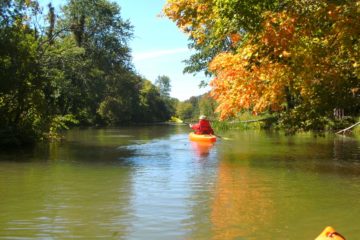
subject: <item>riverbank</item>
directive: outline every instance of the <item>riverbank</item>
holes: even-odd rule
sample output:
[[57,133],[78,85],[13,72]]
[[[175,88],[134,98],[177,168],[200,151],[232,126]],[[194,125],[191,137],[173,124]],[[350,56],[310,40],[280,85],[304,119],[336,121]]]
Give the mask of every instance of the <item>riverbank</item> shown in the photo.
[[[226,121],[212,120],[211,122],[212,126],[216,132],[225,133],[228,131],[242,131],[256,129],[260,130],[263,129],[271,129],[275,131],[283,132],[285,134],[289,134],[285,126],[280,126],[278,117],[269,115],[265,116],[252,117],[249,115],[243,115],[242,117],[235,120]],[[56,141],[61,141],[64,137],[64,132],[72,128],[68,128],[62,129],[58,129],[57,132],[45,138],[36,138],[30,134],[26,135],[26,133],[19,135],[10,130],[6,131],[0,131],[0,150],[9,149],[10,148],[15,149],[25,147],[33,147],[37,142]],[[322,135],[328,133],[335,133],[352,125],[356,120],[360,120],[360,118],[347,118],[346,120],[329,122],[325,129],[317,131],[312,131],[317,135]],[[173,117],[168,121],[164,122],[134,123],[115,127],[137,126],[168,125],[186,125],[191,122],[195,122],[198,120],[187,120],[185,121],[175,117]],[[360,137],[360,124],[350,129],[342,134]],[[102,128],[107,126],[78,126],[74,124],[72,127],[81,128]],[[296,132],[289,132],[292,134],[296,134]],[[298,130],[299,133],[304,131]]]

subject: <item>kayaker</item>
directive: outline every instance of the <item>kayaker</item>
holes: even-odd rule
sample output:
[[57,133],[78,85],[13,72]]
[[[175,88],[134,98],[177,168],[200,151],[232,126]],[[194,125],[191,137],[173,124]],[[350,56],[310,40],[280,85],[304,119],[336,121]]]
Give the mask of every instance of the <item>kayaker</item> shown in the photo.
[[196,124],[189,124],[190,127],[194,130],[195,130],[195,134],[214,134],[214,132],[211,126],[209,121],[208,121],[206,116],[204,115],[200,115],[199,120],[200,121]]

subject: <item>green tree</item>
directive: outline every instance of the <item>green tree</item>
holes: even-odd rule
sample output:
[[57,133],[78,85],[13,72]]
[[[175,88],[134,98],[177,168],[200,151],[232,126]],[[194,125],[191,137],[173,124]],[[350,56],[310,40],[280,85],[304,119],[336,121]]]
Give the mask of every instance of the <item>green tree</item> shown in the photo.
[[21,1],[6,1],[1,3],[0,8],[0,93],[0,133],[5,142],[0,143],[3,145],[7,142],[10,144],[16,143],[20,144],[25,142],[30,143],[41,136],[45,118],[43,109],[47,107],[43,103],[44,97],[42,93],[44,79],[41,75],[40,65],[37,60],[37,51],[39,44],[36,38],[36,32],[30,28],[29,22],[27,22],[28,17],[26,13],[31,10],[37,13],[37,6]]
[[161,96],[158,88],[149,81],[144,79],[143,85],[141,91],[141,112],[140,116],[141,122],[156,122],[165,121],[169,120],[172,115],[173,115],[171,110],[168,105],[168,102],[163,98]]
[[176,113],[176,115],[180,117],[182,119],[189,120],[193,120],[198,119],[199,115],[202,114],[207,116],[208,118],[213,119],[217,117],[215,111],[217,105],[215,100],[209,96],[209,93],[208,93],[198,96],[193,96],[186,100],[177,104]]
[[202,114],[206,115],[207,117],[211,119],[215,119],[216,117],[215,111],[217,106],[216,102],[213,98],[208,95],[210,94],[203,94],[200,98],[198,104],[199,112]]
[[178,103],[176,110],[176,114],[179,118],[183,120],[187,120],[192,119],[193,115],[193,111],[194,111],[193,105],[189,102],[187,101],[182,102]]
[[[82,93],[78,96],[72,96],[73,107],[72,112],[82,113],[80,117],[85,122],[89,120],[91,124],[97,121],[102,121],[109,122],[105,119],[101,119],[104,107],[108,103],[110,99],[114,100],[121,105],[120,107],[123,111],[114,111],[122,115],[115,118],[122,122],[130,119],[136,109],[130,107],[138,103],[139,90],[137,86],[140,83],[133,70],[128,42],[132,37],[132,27],[128,21],[121,20],[120,12],[120,8],[117,4],[102,0],[91,1],[87,0],[80,1],[70,1],[63,9],[64,17],[61,21],[60,26],[71,29],[72,35],[77,46],[84,49],[83,68],[80,68],[78,72],[69,77],[79,93]],[[110,101],[112,107],[114,102]],[[126,110],[126,114],[122,112]]]
[[157,86],[159,90],[161,96],[165,98],[169,98],[170,96],[171,87],[170,78],[168,76],[164,76],[164,75],[162,76],[158,76],[156,80],[155,81],[155,86]]
[[[170,118],[174,111],[175,101],[166,94],[166,87],[164,91],[165,95],[161,96],[159,89],[136,74],[131,61],[130,49],[128,43],[132,38],[132,27],[129,21],[125,21],[121,18],[119,5],[106,0],[69,0],[61,9],[60,14],[55,13],[56,9],[49,3],[46,15],[41,12],[37,1],[8,0],[0,2],[0,146],[9,145],[20,145],[26,143],[33,143],[39,139],[60,137],[57,131],[78,123],[82,125],[118,125],[135,121],[140,122],[164,121]],[[45,20],[42,26],[38,25],[35,19]]]

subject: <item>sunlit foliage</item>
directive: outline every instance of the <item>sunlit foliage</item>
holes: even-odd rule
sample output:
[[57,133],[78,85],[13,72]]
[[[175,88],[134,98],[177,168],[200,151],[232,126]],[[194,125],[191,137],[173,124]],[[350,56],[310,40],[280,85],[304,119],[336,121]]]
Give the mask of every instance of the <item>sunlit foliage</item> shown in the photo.
[[[59,131],[75,124],[91,126],[128,124],[133,122],[162,121],[168,120],[174,110],[172,99],[165,99],[161,97],[158,89],[148,81],[137,75],[132,64],[131,51],[128,45],[133,35],[133,29],[129,21],[121,19],[120,6],[107,0],[67,0],[61,8],[55,9],[50,3],[43,11],[39,4],[36,0],[7,0],[0,2],[0,148],[4,146],[18,146],[35,142],[41,139],[52,138],[61,138]],[[151,113],[150,118],[144,112]]]
[[191,65],[186,69],[198,70],[204,68],[215,76],[210,83],[212,90],[212,95],[219,103],[218,109],[222,120],[232,116],[244,109],[250,110],[255,114],[267,112],[281,112],[281,121],[286,125],[298,125],[299,129],[309,130],[323,127],[326,119],[332,119],[333,109],[344,109],[347,115],[359,115],[360,99],[359,60],[360,12],[360,1],[291,0],[285,1],[226,1],[210,0],[206,1],[194,0],[190,1],[168,0],[163,12],[188,34],[193,47],[199,51],[187,62]]

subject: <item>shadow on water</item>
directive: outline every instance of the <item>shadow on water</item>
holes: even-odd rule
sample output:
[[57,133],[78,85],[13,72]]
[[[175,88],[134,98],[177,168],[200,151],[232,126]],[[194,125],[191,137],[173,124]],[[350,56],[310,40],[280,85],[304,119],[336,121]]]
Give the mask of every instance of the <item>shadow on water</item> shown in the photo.
[[17,150],[11,150],[0,152],[0,161],[21,162],[42,162],[46,161],[53,162],[59,161],[64,162],[72,162],[98,164],[114,164],[118,165],[125,164],[125,159],[131,158],[136,152],[136,148],[126,146],[135,146],[148,144],[155,139],[165,139],[175,133],[181,131],[175,126],[171,127],[153,126],[137,126],[139,127],[108,129],[75,129],[67,132],[64,140],[60,142],[42,143],[33,148],[24,148]]

